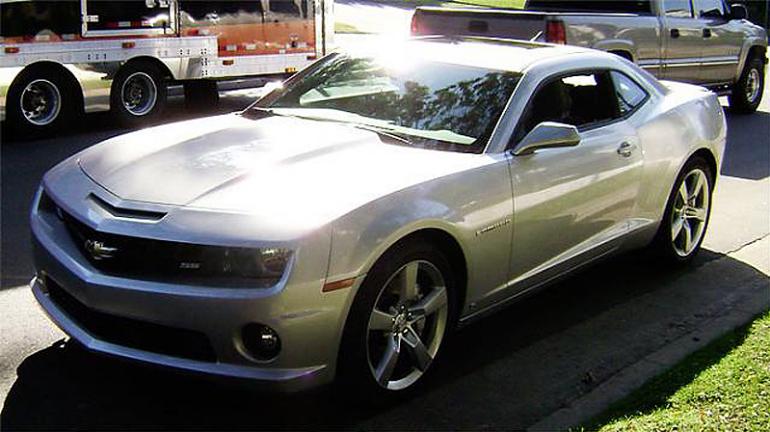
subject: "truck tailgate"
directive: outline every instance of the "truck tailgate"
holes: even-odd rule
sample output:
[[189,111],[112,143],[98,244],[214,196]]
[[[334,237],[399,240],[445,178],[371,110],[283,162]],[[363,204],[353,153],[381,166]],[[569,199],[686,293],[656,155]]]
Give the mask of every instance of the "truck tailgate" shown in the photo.
[[412,34],[417,36],[430,35],[469,36],[500,37],[500,38],[529,40],[538,37],[545,29],[545,21],[551,14],[544,12],[501,10],[493,10],[477,8],[444,8],[420,7],[415,11],[412,22]]

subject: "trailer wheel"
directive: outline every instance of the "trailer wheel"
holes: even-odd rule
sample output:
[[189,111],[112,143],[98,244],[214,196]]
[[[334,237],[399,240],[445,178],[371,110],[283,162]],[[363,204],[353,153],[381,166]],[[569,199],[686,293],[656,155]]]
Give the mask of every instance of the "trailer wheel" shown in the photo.
[[214,81],[202,80],[196,80],[194,81],[188,81],[183,84],[184,89],[185,103],[187,109],[194,112],[199,112],[215,108],[219,102],[218,84]]
[[145,122],[156,120],[165,108],[167,96],[167,88],[163,75],[158,67],[150,63],[127,63],[117,74],[112,84],[110,98],[112,111],[119,121],[128,126],[136,126]]
[[74,89],[61,73],[50,68],[44,67],[34,67],[22,72],[16,79],[9,90],[7,96],[7,112],[9,127],[14,132],[32,137],[47,135],[61,129],[68,124],[77,112],[77,97]]

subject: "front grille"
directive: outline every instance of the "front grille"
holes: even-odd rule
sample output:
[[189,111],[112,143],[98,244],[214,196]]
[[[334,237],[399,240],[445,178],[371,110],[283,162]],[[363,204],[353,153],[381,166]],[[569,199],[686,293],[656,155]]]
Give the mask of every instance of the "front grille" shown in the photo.
[[209,362],[216,362],[216,356],[208,339],[204,334],[192,330],[175,328],[104,313],[89,308],[68,293],[51,278],[46,278],[46,286],[51,300],[75,322],[82,328],[95,337],[106,342],[150,352],[184,358]]
[[274,285],[279,277],[263,277],[264,268],[253,249],[246,248],[200,245],[159,240],[101,232],[91,228],[63,210],[45,194],[41,198],[39,208],[51,218],[60,220],[67,229],[76,246],[93,267],[104,274],[126,278],[192,285],[255,288],[266,288]]

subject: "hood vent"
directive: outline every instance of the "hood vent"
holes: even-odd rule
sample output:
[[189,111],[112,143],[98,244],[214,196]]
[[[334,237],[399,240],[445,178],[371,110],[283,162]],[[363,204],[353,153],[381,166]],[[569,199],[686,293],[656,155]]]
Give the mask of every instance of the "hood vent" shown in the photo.
[[161,212],[122,208],[117,207],[107,202],[94,194],[90,194],[89,198],[94,204],[114,217],[128,219],[135,219],[145,221],[158,221],[164,217],[167,213]]

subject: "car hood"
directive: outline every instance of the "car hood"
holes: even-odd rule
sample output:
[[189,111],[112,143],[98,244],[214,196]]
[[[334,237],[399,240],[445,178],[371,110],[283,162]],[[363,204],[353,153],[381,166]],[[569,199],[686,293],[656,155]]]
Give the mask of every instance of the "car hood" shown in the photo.
[[378,134],[340,123],[274,116],[255,120],[236,115],[226,115],[171,124],[127,134],[106,141],[83,152],[79,157],[78,163],[87,176],[116,196],[126,200],[259,215],[277,222],[324,223],[378,198],[408,187],[482,164],[486,158],[480,155],[428,150],[383,143]]

